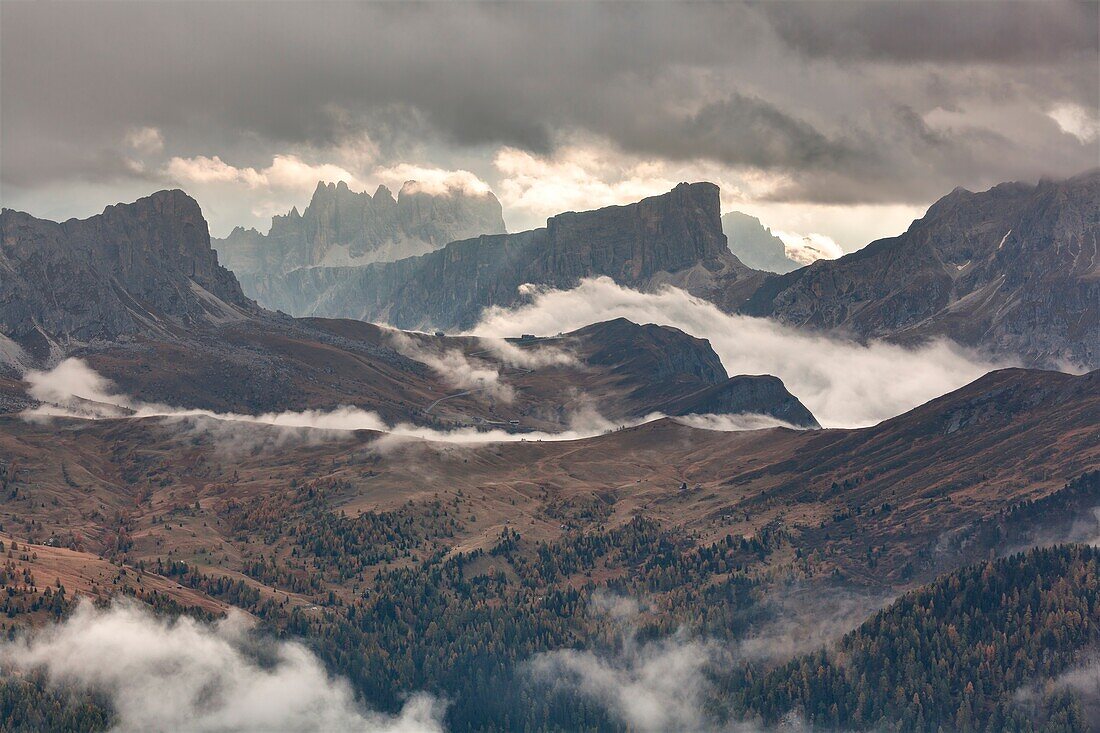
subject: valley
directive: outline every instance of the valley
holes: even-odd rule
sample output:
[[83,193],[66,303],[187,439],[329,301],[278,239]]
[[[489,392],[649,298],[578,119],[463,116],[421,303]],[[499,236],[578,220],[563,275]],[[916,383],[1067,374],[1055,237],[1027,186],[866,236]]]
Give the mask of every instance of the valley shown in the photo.
[[[153,634],[225,635],[223,623],[252,623],[257,645],[298,644],[311,667],[345,680],[352,702],[394,720],[417,715],[419,730],[633,730],[636,718],[590,691],[597,679],[644,687],[637,665],[678,665],[693,687],[681,697],[645,687],[668,710],[641,728],[710,730],[795,725],[919,731],[962,721],[961,731],[1013,725],[1015,730],[1085,730],[1086,708],[1074,695],[1034,694],[1028,707],[1015,700],[1016,688],[1075,671],[1097,647],[1094,543],[1100,535],[1100,373],[999,367],[923,403],[912,395],[935,371],[874,375],[868,370],[940,351],[974,370],[983,362],[961,346],[881,346],[877,336],[906,341],[908,331],[873,328],[851,340],[810,326],[847,327],[778,309],[805,278],[905,250],[884,268],[925,256],[902,240],[780,276],[749,270],[725,247],[713,184],[691,184],[629,207],[553,217],[545,230],[450,243],[420,258],[367,265],[349,293],[378,300],[360,315],[426,327],[448,312],[447,327],[525,322],[535,308],[598,291],[685,299],[698,319],[740,299],[783,324],[714,312],[710,322],[745,329],[711,341],[670,325],[612,317],[558,333],[413,332],[344,317],[292,317],[253,302],[215,254],[198,203],[179,190],[162,192],[85,220],[57,224],[6,210],[0,217],[4,268],[19,275],[0,282],[6,343],[0,391],[0,538],[4,542],[5,630],[11,643],[66,624],[150,625]],[[90,688],[65,697],[31,674],[0,679],[4,728],[18,716],[47,728],[102,729],[127,711]],[[902,635],[957,636],[961,618],[981,620],[963,630],[1007,658],[1047,650],[1041,674],[1010,662],[988,671],[976,655],[925,655],[880,684],[865,675]],[[744,355],[770,340],[813,345],[852,369],[841,397],[835,371],[776,363],[798,388],[771,374],[731,374],[725,363],[740,336]],[[1091,359],[1094,310],[1063,312],[1081,327],[1051,331],[1041,317],[1026,333],[1020,361]],[[838,401],[864,398],[907,407],[864,427],[837,427]],[[997,583],[1022,586],[1042,601],[1038,615],[1013,596],[991,612],[983,599]],[[959,676],[932,697],[916,684],[947,662]],[[1085,302],[1093,267],[1078,256],[1067,267]],[[957,686],[978,675],[986,679],[983,697],[961,697]],[[1065,631],[1057,644],[1040,642],[1037,627],[1056,623]],[[1095,193],[1092,176],[1063,184],[1076,195]],[[466,256],[488,271],[468,290]],[[815,309],[841,307],[809,284]],[[829,410],[826,428],[797,392]],[[951,607],[931,626],[916,622],[944,603]],[[283,285],[311,271],[297,267],[275,275]],[[423,711],[406,698],[413,691],[432,704]],[[893,378],[890,395],[870,394]],[[51,296],[62,280],[71,298]]]

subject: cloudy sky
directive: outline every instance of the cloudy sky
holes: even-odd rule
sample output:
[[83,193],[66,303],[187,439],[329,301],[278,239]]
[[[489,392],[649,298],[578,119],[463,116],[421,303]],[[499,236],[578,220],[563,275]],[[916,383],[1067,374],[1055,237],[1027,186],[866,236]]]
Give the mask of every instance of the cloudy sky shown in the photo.
[[415,178],[442,187],[492,189],[502,201],[510,231],[538,225],[550,214],[636,200],[685,180],[713,180],[723,189],[723,210],[746,210],[777,230],[830,237],[850,252],[876,237],[897,233],[937,198],[957,186],[980,190],[1000,181],[1071,175],[1100,164],[1098,9],[1097,3],[709,4],[384,4],[207,2],[203,3],[2,3],[0,14],[0,204],[51,218],[81,217],[165,187],[181,187],[197,197],[218,236],[239,223],[266,231],[270,215],[306,204],[318,179],[343,179],[367,189]]

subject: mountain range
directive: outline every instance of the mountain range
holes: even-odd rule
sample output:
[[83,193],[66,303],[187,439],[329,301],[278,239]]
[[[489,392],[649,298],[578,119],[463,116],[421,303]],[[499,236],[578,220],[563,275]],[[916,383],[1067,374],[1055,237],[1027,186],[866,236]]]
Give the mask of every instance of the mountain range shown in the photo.
[[631,421],[649,414],[758,413],[800,426],[817,427],[815,417],[772,376],[729,376],[708,342],[667,326],[639,325],[620,319],[549,339],[527,338],[489,349],[481,339],[422,334],[403,335],[365,322],[292,318],[265,310],[244,296],[233,274],[219,265],[197,203],[181,191],[163,191],[129,205],[112,206],[99,216],[57,224],[6,209],[0,216],[0,265],[14,276],[3,278],[0,318],[5,336],[4,367],[9,375],[1,390],[7,410],[21,410],[29,405],[20,377],[28,367],[51,366],[67,356],[82,359],[129,397],[139,401],[251,414],[286,410],[333,409],[347,404],[373,411],[386,421],[449,427],[561,430],[577,419],[575,414],[593,410],[607,421]]
[[531,284],[568,289],[585,277],[608,276],[629,287],[650,288],[666,283],[703,293],[723,279],[736,279],[754,274],[729,251],[719,217],[719,188],[710,183],[682,184],[669,193],[624,206],[609,207],[590,212],[560,214],[549,219],[545,228],[512,234],[488,235],[451,243],[428,255],[359,267],[314,267],[295,270],[282,277],[255,281],[252,293],[268,307],[297,315],[346,317],[385,322],[401,328],[465,329],[475,324],[482,310],[489,306],[509,306],[523,301],[520,285]]
[[[404,328],[460,330],[473,326],[485,308],[523,303],[522,285],[569,289],[585,277],[606,276],[623,286],[647,291],[670,284],[716,303],[728,312],[770,317],[795,326],[849,336],[911,344],[942,337],[1002,357],[1037,366],[1094,368],[1100,364],[1100,323],[1097,248],[1100,172],[1093,171],[1068,180],[1003,184],[980,194],[958,189],[936,203],[902,235],[877,241],[837,260],[822,260],[783,274],[768,274],[749,267],[787,271],[793,263],[780,260],[781,242],[755,221],[742,217],[720,218],[717,188],[710,184],[682,184],[672,191],[631,205],[553,216],[543,229],[453,242],[425,256],[355,267],[303,267],[282,275],[250,280],[250,293],[267,306],[293,314],[383,321]],[[728,246],[723,227],[736,233],[737,241]],[[729,247],[751,260],[746,265]]]

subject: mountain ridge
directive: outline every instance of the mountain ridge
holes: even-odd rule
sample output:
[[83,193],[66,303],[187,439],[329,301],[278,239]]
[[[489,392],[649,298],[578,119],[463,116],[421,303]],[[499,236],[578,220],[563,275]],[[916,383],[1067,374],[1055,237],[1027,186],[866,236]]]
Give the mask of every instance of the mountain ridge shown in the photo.
[[500,203],[490,191],[478,193],[450,189],[440,192],[429,191],[415,181],[406,181],[395,198],[387,186],[379,185],[374,194],[352,191],[345,181],[333,182],[319,181],[307,207],[300,214],[296,205],[287,214],[273,216],[268,233],[236,226],[226,238],[211,240],[227,267],[235,272],[246,287],[253,277],[276,277],[299,267],[363,264],[375,261],[390,261],[429,252],[449,242],[485,233],[505,233]]
[[[27,368],[52,367],[65,356],[87,360],[91,367],[140,401],[251,414],[287,410],[332,409],[348,405],[374,410],[389,423],[408,422],[444,427],[505,425],[507,429],[555,431],[567,428],[572,414],[596,407],[609,420],[637,420],[665,403],[682,414],[727,405],[817,428],[817,420],[784,388],[764,389],[752,379],[731,382],[709,343],[667,326],[641,326],[625,321],[592,325],[581,335],[565,334],[561,340],[524,339],[516,348],[550,349],[555,355],[538,370],[516,368],[477,339],[410,333],[404,349],[392,331],[370,324],[297,319],[264,310],[244,295],[233,273],[218,264],[199,205],[180,190],[159,192],[134,203],[107,207],[102,215],[58,224],[9,210],[0,215],[0,265],[15,276],[0,279],[0,354],[11,377],[19,377]],[[496,374],[503,400],[483,394],[462,375],[470,369]],[[16,380],[6,380],[2,386],[4,409],[19,410],[29,405]],[[722,400],[675,402],[701,390],[725,384]],[[325,186],[325,196],[340,189]]]
[[718,187],[711,183],[680,183],[672,191],[631,204],[581,212],[564,212],[548,219],[546,227],[512,234],[485,236],[452,243],[429,255],[354,268],[305,268],[290,272],[285,280],[254,282],[252,290],[265,305],[297,315],[344,316],[383,321],[404,328],[468,328],[474,324],[482,309],[491,305],[508,306],[523,301],[518,287],[526,283],[566,289],[584,278],[606,274],[624,286],[644,288],[661,282],[676,285],[703,294],[720,281],[737,281],[757,274],[731,254],[721,229]]
[[818,262],[788,274],[767,277],[751,295],[726,298],[722,307],[749,315],[775,318],[790,325],[850,333],[862,338],[883,338],[909,344],[944,335],[963,345],[987,349],[1001,355],[1022,357],[1027,363],[1040,366],[1065,366],[1068,361],[1090,369],[1100,365],[1100,258],[1096,253],[1100,229],[1100,169],[1060,181],[1044,180],[1037,184],[1004,183],[977,194],[958,187],[935,204],[903,234],[877,241],[836,260]]

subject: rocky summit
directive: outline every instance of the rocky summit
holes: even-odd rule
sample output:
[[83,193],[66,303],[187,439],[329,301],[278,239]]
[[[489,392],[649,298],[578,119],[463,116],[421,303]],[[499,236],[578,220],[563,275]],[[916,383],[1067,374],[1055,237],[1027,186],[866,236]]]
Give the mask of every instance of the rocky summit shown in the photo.
[[41,359],[79,343],[132,337],[141,334],[163,336],[189,324],[226,322],[243,318],[257,307],[243,293],[232,273],[219,265],[216,253],[210,249],[207,224],[196,201],[180,190],[161,191],[133,203],[108,206],[101,215],[56,224],[11,209],[0,212],[0,331],[6,340],[1,351],[9,362],[24,356]]

